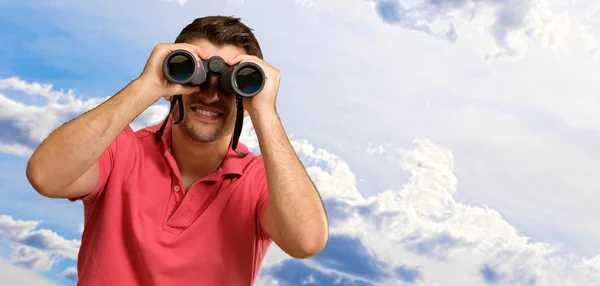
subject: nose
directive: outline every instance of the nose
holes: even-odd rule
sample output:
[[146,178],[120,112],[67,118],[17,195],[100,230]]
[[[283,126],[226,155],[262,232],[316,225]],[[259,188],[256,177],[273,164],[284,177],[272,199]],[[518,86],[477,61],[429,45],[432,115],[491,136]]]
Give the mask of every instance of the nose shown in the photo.
[[207,103],[213,103],[219,101],[221,92],[222,92],[220,88],[219,82],[219,78],[217,76],[211,75],[206,80],[201,86],[200,96],[201,96],[203,100]]

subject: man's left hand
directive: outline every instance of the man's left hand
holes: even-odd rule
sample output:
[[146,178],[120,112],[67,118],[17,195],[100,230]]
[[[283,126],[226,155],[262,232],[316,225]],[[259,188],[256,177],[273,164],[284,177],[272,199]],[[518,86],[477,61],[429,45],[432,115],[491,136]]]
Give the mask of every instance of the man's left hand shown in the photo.
[[263,60],[255,56],[249,55],[238,55],[227,62],[229,65],[233,65],[244,62],[252,62],[259,65],[265,73],[265,85],[261,92],[251,98],[243,97],[243,101],[244,109],[252,116],[257,113],[270,112],[276,112],[276,102],[280,81],[280,72],[275,68]]

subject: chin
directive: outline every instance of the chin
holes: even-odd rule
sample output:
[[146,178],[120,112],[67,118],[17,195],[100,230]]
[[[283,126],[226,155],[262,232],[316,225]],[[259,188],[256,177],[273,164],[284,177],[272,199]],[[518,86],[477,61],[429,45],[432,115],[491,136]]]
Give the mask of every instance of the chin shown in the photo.
[[184,133],[190,138],[196,141],[204,143],[208,143],[217,141],[220,133],[221,128],[211,128],[207,126],[203,126],[197,122],[193,124],[185,124],[181,127]]

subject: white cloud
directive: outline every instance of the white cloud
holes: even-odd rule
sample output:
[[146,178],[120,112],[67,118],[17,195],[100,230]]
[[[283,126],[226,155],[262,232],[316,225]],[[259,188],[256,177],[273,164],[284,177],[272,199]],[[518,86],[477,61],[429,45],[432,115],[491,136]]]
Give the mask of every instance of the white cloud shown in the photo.
[[[59,126],[93,108],[108,98],[93,98],[85,100],[76,96],[73,90],[65,92],[61,90],[54,90],[52,84],[42,84],[37,82],[29,83],[17,77],[0,79],[0,91],[8,91],[12,96],[0,93],[0,127],[7,127],[8,137],[0,137],[0,152],[20,156],[29,156],[40,142]],[[134,130],[144,127],[151,123],[162,121],[168,110],[167,106],[163,104],[154,104],[137,117],[131,125]],[[23,96],[27,96],[30,98],[15,99],[19,93]],[[35,102],[32,104],[27,104],[22,102]]]
[[33,270],[38,271],[46,271],[50,270],[57,260],[51,253],[40,250],[36,248],[23,245],[19,245],[17,246],[13,246],[13,251],[11,255],[11,261],[14,265],[19,266]]
[[[596,150],[600,140],[596,134],[600,124],[600,113],[596,112],[600,103],[600,83],[594,79],[600,75],[589,53],[577,50],[580,46],[567,39],[565,48],[573,48],[559,58],[538,43],[527,45],[527,52],[518,61],[482,63],[481,56],[470,52],[475,36],[452,45],[417,33],[382,24],[364,12],[371,7],[364,1],[350,1],[336,6],[345,13],[316,9],[307,15],[302,28],[291,29],[301,36],[306,29],[320,48],[312,50],[308,46],[298,50],[282,39],[278,46],[299,58],[320,60],[301,61],[287,70],[293,80],[286,82],[281,113],[285,120],[286,128],[318,145],[337,152],[368,182],[362,192],[371,195],[390,185],[400,185],[406,172],[393,172],[384,156],[371,157],[355,151],[354,145],[364,148],[370,142],[376,145],[391,142],[403,147],[415,138],[429,138],[452,149],[459,158],[455,167],[462,180],[463,191],[457,195],[462,200],[484,203],[493,207],[522,231],[537,239],[568,244],[568,248],[581,253],[593,254],[599,252],[600,233],[589,217],[597,217],[598,184],[593,174],[600,168],[600,155]],[[545,8],[559,13],[595,13],[594,6],[580,3],[571,10],[553,6]],[[535,5],[533,1],[528,13],[543,13]],[[572,16],[572,24],[592,18]],[[313,70],[319,75],[308,79],[303,76]],[[572,28],[568,34],[578,38],[581,34]],[[484,11],[488,2],[481,2],[477,9]],[[355,10],[361,11],[363,16],[354,16]],[[426,1],[412,1],[420,5]],[[492,36],[487,31],[484,38]]]
[[76,281],[78,280],[78,276],[77,269],[74,265],[73,267],[69,267],[67,268],[62,272],[58,275],[64,278],[68,279],[72,281]]
[[189,1],[187,0],[162,0],[160,1],[170,2],[174,2],[178,4],[179,6],[183,6]]
[[[340,157],[321,153],[321,161],[336,160],[328,166],[316,159],[308,165],[310,174],[317,180],[328,198],[342,197],[354,207],[370,203],[378,208],[391,210],[391,217],[354,215],[339,223],[338,233],[350,233],[367,241],[379,239],[376,230],[385,230],[381,245],[400,246],[415,250],[424,245],[435,247],[437,256],[459,258],[447,268],[442,264],[428,264],[427,269],[439,269],[440,277],[449,273],[474,273],[473,262],[494,258],[480,253],[488,238],[506,246],[506,257],[529,257],[518,249],[529,249],[523,233],[550,244],[533,249],[528,262],[538,259],[545,250],[566,243],[568,251],[599,253],[600,233],[594,223],[597,216],[597,183],[594,175],[600,167],[596,146],[600,142],[595,134],[600,125],[597,72],[593,59],[597,42],[593,24],[597,10],[596,1],[524,1],[529,7],[522,11],[510,1],[480,1],[474,6],[472,1],[463,1],[464,5],[450,5],[461,1],[442,1],[439,9],[430,1],[401,1],[413,5],[406,19],[408,25],[419,24],[444,37],[453,26],[458,36],[457,44],[447,45],[404,29],[386,28],[375,17],[369,1],[299,1],[305,7],[317,8],[310,11],[280,2],[257,1],[241,10],[193,1],[169,24],[139,21],[132,27],[117,17],[110,24],[119,29],[106,28],[105,33],[135,36],[132,46],[171,38],[198,8],[205,7],[206,14],[225,11],[240,15],[258,30],[269,59],[284,71],[279,108],[287,128],[318,146],[339,147]],[[414,196],[402,195],[404,188],[393,188],[368,200],[365,185],[356,183],[368,174],[366,186],[402,184],[409,171],[391,168],[407,156],[403,148],[415,138],[425,138],[451,148],[456,159],[453,172],[461,178],[459,191],[443,185],[451,181],[437,178],[440,186]],[[397,213],[392,206],[409,201],[423,205],[427,211],[438,205],[448,212],[456,234],[475,244],[448,249],[434,242],[437,228],[449,229],[422,218],[423,208]],[[480,64],[481,56],[468,53],[471,48],[489,56],[505,53],[514,48],[516,62]],[[563,264],[572,271],[588,271],[598,262],[592,259],[573,265],[561,256],[547,263],[550,268]],[[525,20],[514,26],[500,26],[496,31],[491,29],[499,13],[518,15],[522,12]],[[33,136],[14,143],[0,141],[0,151],[21,153],[37,139]],[[363,155],[355,150],[365,149],[369,141],[374,149],[382,142],[396,142],[383,149],[383,154]],[[397,241],[394,235],[406,236],[404,227],[422,232],[420,240]],[[306,161],[311,158],[310,145],[297,140],[294,144]],[[286,257],[279,252],[270,250],[266,261],[275,264]],[[139,12],[137,4],[130,4],[116,13]],[[471,204],[457,204],[466,200],[483,202],[490,207],[475,207]],[[86,12],[100,15],[109,11],[94,7]],[[161,118],[159,108],[149,113],[149,118]],[[563,59],[557,57],[539,46],[555,49]],[[557,271],[556,282],[565,279],[563,270]],[[395,224],[397,228],[380,226],[382,221]],[[461,253],[477,257],[466,262]],[[147,10],[154,13],[160,8],[147,6]],[[18,126],[27,135],[31,128]],[[418,261],[422,258],[399,252]],[[362,237],[366,227],[372,233]],[[262,11],[255,18],[249,14]],[[529,38],[524,32],[533,32]]]
[[74,239],[66,239],[53,231],[46,228],[36,229],[42,221],[35,221],[17,220],[10,216],[2,214],[0,217],[0,239],[11,242],[17,246],[12,255],[12,260],[36,268],[48,269],[52,265],[53,259],[68,258],[76,261],[81,241]]
[[[38,272],[46,272],[52,270],[61,260],[66,259],[76,261],[81,241],[74,239],[69,240],[51,230],[43,228],[38,228],[41,221],[23,220],[18,220],[8,215],[0,214],[0,241],[7,241],[13,250],[10,256],[10,261],[14,266],[8,266],[0,263],[0,273],[7,269],[14,267],[18,267],[31,270]],[[62,277],[76,281],[77,277],[76,269],[68,268],[61,273]],[[35,280],[37,276],[35,275],[30,278]],[[23,284],[10,284],[13,285],[25,285]],[[38,285],[46,285],[44,284],[35,284]],[[1,258],[0,262],[4,262]]]
[[[570,257],[558,255],[559,245],[535,242],[522,235],[497,212],[487,207],[462,203],[456,200],[458,180],[454,172],[454,156],[450,150],[439,147],[429,140],[414,140],[415,149],[408,150],[389,144],[385,146],[371,145],[364,153],[386,156],[397,164],[397,172],[406,171],[412,176],[401,190],[388,189],[372,197],[367,197],[357,188],[358,179],[348,163],[338,156],[324,149],[316,148],[308,141],[293,139],[293,144],[326,200],[341,202],[343,211],[335,215],[335,222],[331,227],[332,235],[346,235],[357,238],[380,260],[393,267],[408,265],[419,270],[426,282],[456,281],[457,285],[476,285],[483,279],[476,274],[486,265],[500,277],[511,279],[534,279],[541,284],[563,282],[563,285],[585,285],[600,277],[591,276],[599,271],[598,258],[587,259],[577,256]],[[21,245],[13,253],[13,263],[43,270],[50,268],[55,257],[68,257],[75,260],[80,241],[68,240],[47,229],[36,229],[40,222],[16,220],[3,214],[0,218],[0,237]],[[274,245],[267,254],[264,267],[275,266],[290,258]],[[150,108],[141,120],[147,123],[156,123],[164,118],[166,107]],[[258,144],[250,122],[247,118],[242,139],[252,149],[257,150]],[[312,263],[309,267],[330,273],[349,276],[340,271]],[[275,283],[271,277],[261,277],[260,282],[266,284]],[[39,90],[32,94],[51,94]],[[395,279],[383,283],[396,283]],[[65,104],[64,109],[69,109],[70,104]]]
[[268,250],[266,255],[261,266],[262,268],[269,267],[276,265],[286,260],[292,258],[282,250],[276,245],[272,245]]
[[4,285],[25,285],[48,286],[53,286],[57,285],[55,282],[51,281],[46,278],[41,276],[34,272],[25,268],[20,267],[13,265],[0,257],[0,276]]
[[453,1],[400,0],[369,0],[374,6],[375,10],[385,22],[454,42],[465,42],[489,59],[520,58],[534,45],[548,48],[560,55],[568,57],[597,56],[600,43],[593,27],[597,21],[598,5],[597,1],[535,0],[487,1],[464,0]]
[[23,145],[17,144],[18,143],[9,144],[1,143],[0,141],[0,152],[3,153],[10,154],[18,156],[29,156],[33,153],[33,149],[30,148]]
[[312,284],[316,284],[317,282],[314,277],[315,276],[309,275],[306,279],[301,282],[302,286],[303,285],[309,284],[308,285]]
[[277,280],[271,277],[260,275],[262,276],[258,276],[254,283],[254,285],[261,286],[279,286],[280,284]]
[[[0,124],[8,133],[8,138],[0,138],[1,147],[0,151],[18,155],[29,155],[32,149],[52,131],[61,124],[75,116],[84,112],[97,105],[101,99],[84,100],[75,98],[73,91],[52,91],[52,85],[26,82],[16,77],[0,79],[0,91],[7,90],[13,93],[21,93],[31,97],[28,99],[14,100],[4,94],[0,93]],[[44,105],[30,104],[25,104],[22,102],[37,102],[41,99]]]
[[[537,285],[593,285],[600,280],[600,255],[589,258],[564,253],[560,246],[532,240],[521,234],[496,211],[484,205],[465,204],[456,200],[459,182],[454,172],[454,157],[450,150],[436,145],[428,140],[414,140],[414,149],[397,148],[398,167],[412,175],[403,188],[398,190],[389,189],[373,197],[356,197],[356,183],[350,169],[339,173],[335,167],[344,163],[326,150],[317,155],[308,148],[296,149],[306,160],[316,184],[326,200],[335,200],[346,205],[344,215],[336,212],[331,229],[332,235],[346,235],[357,238],[381,261],[392,267],[406,265],[416,266],[423,275],[420,285],[483,285],[482,275],[477,273],[486,267],[506,283],[512,281],[520,285],[534,280]],[[396,279],[382,281],[379,285],[395,285],[402,282]]]
[[162,122],[165,118],[169,110],[168,106],[164,105],[152,105],[136,118],[131,124],[132,130],[138,130],[142,128]]

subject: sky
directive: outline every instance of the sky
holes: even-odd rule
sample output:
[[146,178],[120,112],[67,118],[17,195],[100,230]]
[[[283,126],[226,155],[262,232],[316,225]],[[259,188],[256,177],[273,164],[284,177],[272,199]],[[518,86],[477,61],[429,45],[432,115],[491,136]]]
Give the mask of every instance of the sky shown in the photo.
[[[210,15],[235,15],[255,30],[267,61],[282,73],[277,109],[292,143],[323,198],[330,218],[330,240],[321,254],[306,260],[292,259],[272,244],[255,285],[600,285],[599,175],[600,165],[600,99],[599,95],[600,2],[588,0],[518,0],[496,1],[454,0],[234,0],[30,1],[0,0],[0,173],[0,278],[9,285],[76,285],[75,265],[83,227],[83,205],[39,196],[24,177],[28,156],[51,131],[113,95],[139,75],[154,44],[173,41],[181,29],[195,18]],[[134,130],[159,122],[167,113],[167,102],[160,100],[132,122]],[[246,121],[241,141],[258,154],[258,143],[250,121]]]

